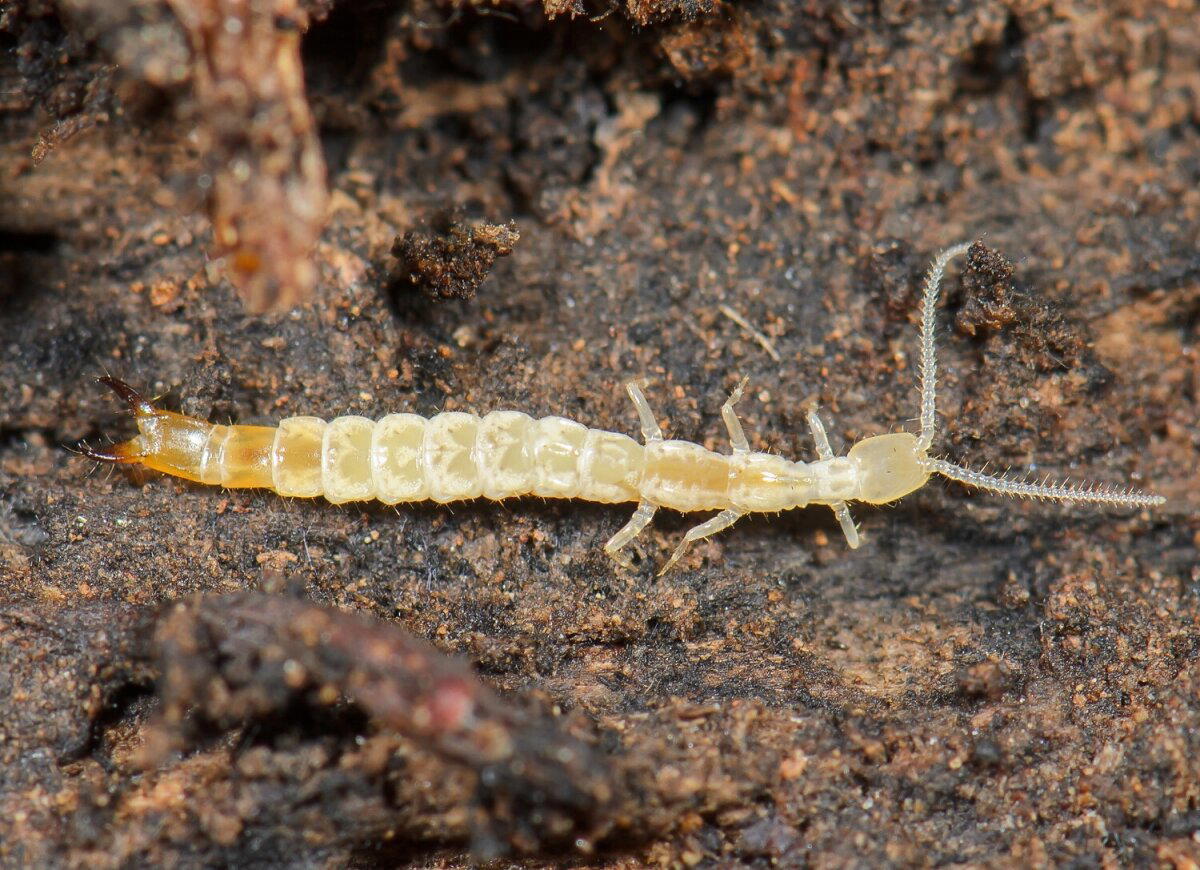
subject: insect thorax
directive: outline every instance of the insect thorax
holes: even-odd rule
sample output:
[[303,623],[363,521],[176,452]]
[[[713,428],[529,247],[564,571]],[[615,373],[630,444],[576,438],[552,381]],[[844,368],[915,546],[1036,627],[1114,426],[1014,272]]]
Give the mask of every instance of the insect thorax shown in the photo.
[[729,483],[729,505],[745,512],[771,512],[787,510],[809,503],[813,499],[816,483],[813,466],[807,463],[789,461],[779,456],[763,453],[745,453],[729,457],[730,470]]

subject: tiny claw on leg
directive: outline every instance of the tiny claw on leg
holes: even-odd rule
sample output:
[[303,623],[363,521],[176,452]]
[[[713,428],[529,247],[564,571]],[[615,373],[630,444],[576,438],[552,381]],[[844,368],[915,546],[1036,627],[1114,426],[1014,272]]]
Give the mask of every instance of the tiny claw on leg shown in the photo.
[[615,550],[610,550],[606,548],[605,553],[617,566],[631,573],[636,572],[636,567],[630,558],[625,555],[623,551]]
[[749,376],[742,379],[721,408],[721,412],[730,440],[733,453],[738,454],[744,454],[749,452],[749,445],[743,429],[734,409],[735,404],[740,400],[749,381]]
[[749,382],[750,376],[743,376],[728,398],[726,404],[731,407],[740,401]]
[[735,509],[727,509],[711,519],[689,530],[668,561],[659,572],[659,576],[663,575],[673,567],[685,553],[692,542],[706,538],[719,532],[729,527],[745,514]]
[[625,526],[620,529],[608,542],[604,548],[607,555],[621,567],[632,572],[636,570],[629,558],[621,553],[622,549],[634,539],[651,521],[657,509],[656,505],[646,502],[640,502],[635,512]]

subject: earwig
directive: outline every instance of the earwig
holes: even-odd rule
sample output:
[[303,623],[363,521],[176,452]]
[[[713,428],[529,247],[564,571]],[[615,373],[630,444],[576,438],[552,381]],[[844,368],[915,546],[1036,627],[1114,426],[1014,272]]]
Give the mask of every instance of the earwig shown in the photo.
[[411,413],[390,414],[377,421],[346,415],[327,422],[314,417],[291,417],[274,427],[217,424],[156,408],[121,380],[108,376],[99,379],[131,407],[140,434],[109,449],[80,448],[91,459],[113,463],[133,463],[188,480],[231,488],[256,487],[293,497],[322,497],[335,504],[374,499],[390,504],[430,500],[439,503],[481,498],[496,500],[529,495],[590,500],[603,503],[638,502],[632,518],[605,544],[605,553],[622,566],[632,567],[621,551],[649,524],[659,507],[685,512],[717,510],[719,514],[689,530],[660,573],[672,568],[692,543],[724,530],[750,512],[776,512],[818,503],[832,508],[851,549],[861,540],[847,504],[853,500],[877,505],[892,502],[924,486],[934,474],[1001,495],[1127,507],[1162,505],[1162,496],[1099,485],[1037,483],[986,474],[929,455],[936,432],[936,307],[941,279],[950,260],[968,250],[968,243],[945,249],[933,262],[924,283],[920,359],[920,435],[903,432],[868,437],[854,444],[845,456],[835,456],[815,407],[806,414],[819,459],[809,463],[751,450],[735,410],[748,380],[739,383],[720,410],[732,447],[730,455],[716,453],[690,441],[666,440],[637,382],[626,384],[640,422],[643,444],[623,434],[600,430],[555,415],[536,419],[517,411],[494,411],[482,417],[462,412],[442,412],[428,419]]

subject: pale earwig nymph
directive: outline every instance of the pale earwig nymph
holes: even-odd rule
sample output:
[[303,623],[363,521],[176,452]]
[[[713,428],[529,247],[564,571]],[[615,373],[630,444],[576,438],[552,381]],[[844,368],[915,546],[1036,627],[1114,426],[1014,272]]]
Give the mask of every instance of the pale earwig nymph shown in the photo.
[[326,420],[292,416],[276,426],[220,425],[157,408],[122,381],[109,377],[99,379],[126,401],[135,414],[139,435],[110,449],[80,448],[91,459],[115,463],[132,463],[193,481],[232,488],[258,487],[291,497],[323,497],[334,504],[375,499],[390,504],[430,500],[439,503],[481,498],[496,500],[524,496],[582,499],[605,503],[638,502],[634,516],[606,543],[605,552],[622,566],[632,567],[621,551],[646,527],[661,506],[682,512],[717,510],[719,514],[689,530],[661,572],[676,564],[692,542],[711,536],[752,512],[777,512],[817,503],[833,509],[850,547],[859,547],[859,534],[847,505],[851,500],[884,505],[923,487],[934,474],[1004,495],[1144,508],[1165,502],[1157,495],[1099,485],[1074,485],[1028,481],[984,474],[929,455],[936,429],[935,313],[940,281],[948,262],[969,248],[963,243],[944,251],[933,261],[924,285],[920,361],[920,435],[902,432],[868,437],[854,444],[845,456],[835,456],[815,407],[806,414],[819,460],[807,463],[751,450],[734,409],[747,383],[743,379],[720,409],[733,451],[727,456],[683,440],[665,440],[650,407],[636,382],[626,386],[639,418],[643,444],[624,434],[598,430],[555,415],[536,419],[517,411],[494,411],[483,416],[449,411],[428,418],[409,413],[391,414],[377,421],[353,415]]

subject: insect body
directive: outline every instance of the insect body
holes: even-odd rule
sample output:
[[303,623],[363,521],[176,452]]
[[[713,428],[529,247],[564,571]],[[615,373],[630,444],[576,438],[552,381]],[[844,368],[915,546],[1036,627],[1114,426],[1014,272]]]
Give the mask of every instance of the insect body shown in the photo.
[[676,563],[691,543],[723,530],[748,513],[781,511],[814,503],[832,507],[851,548],[859,546],[859,535],[846,504],[852,500],[882,505],[922,487],[934,473],[977,487],[1013,496],[1146,507],[1164,502],[1160,496],[1103,487],[1034,483],[991,476],[928,456],[936,428],[935,308],[940,280],[949,260],[967,250],[965,243],[942,252],[932,265],[924,287],[921,370],[921,432],[878,435],[855,443],[844,457],[835,456],[815,408],[807,416],[819,459],[809,463],[751,451],[734,409],[747,383],[743,380],[720,409],[732,447],[731,454],[716,453],[691,442],[665,439],[637,383],[626,385],[640,420],[643,445],[623,434],[590,428],[561,417],[533,418],[517,411],[495,411],[483,416],[445,411],[430,418],[405,413],[388,415],[377,421],[357,416],[341,416],[328,422],[312,417],[291,417],[274,427],[218,424],[156,408],[121,380],[100,378],[133,409],[140,434],[105,451],[83,446],[84,455],[106,462],[131,463],[208,485],[267,488],[287,497],[323,497],[334,504],[375,499],[391,504],[430,500],[440,503],[479,498],[500,499],[530,495],[611,503],[637,501],[635,515],[605,545],[606,554],[628,567],[621,550],[644,529],[660,506],[683,512],[718,510],[719,514],[688,531],[662,572]]

